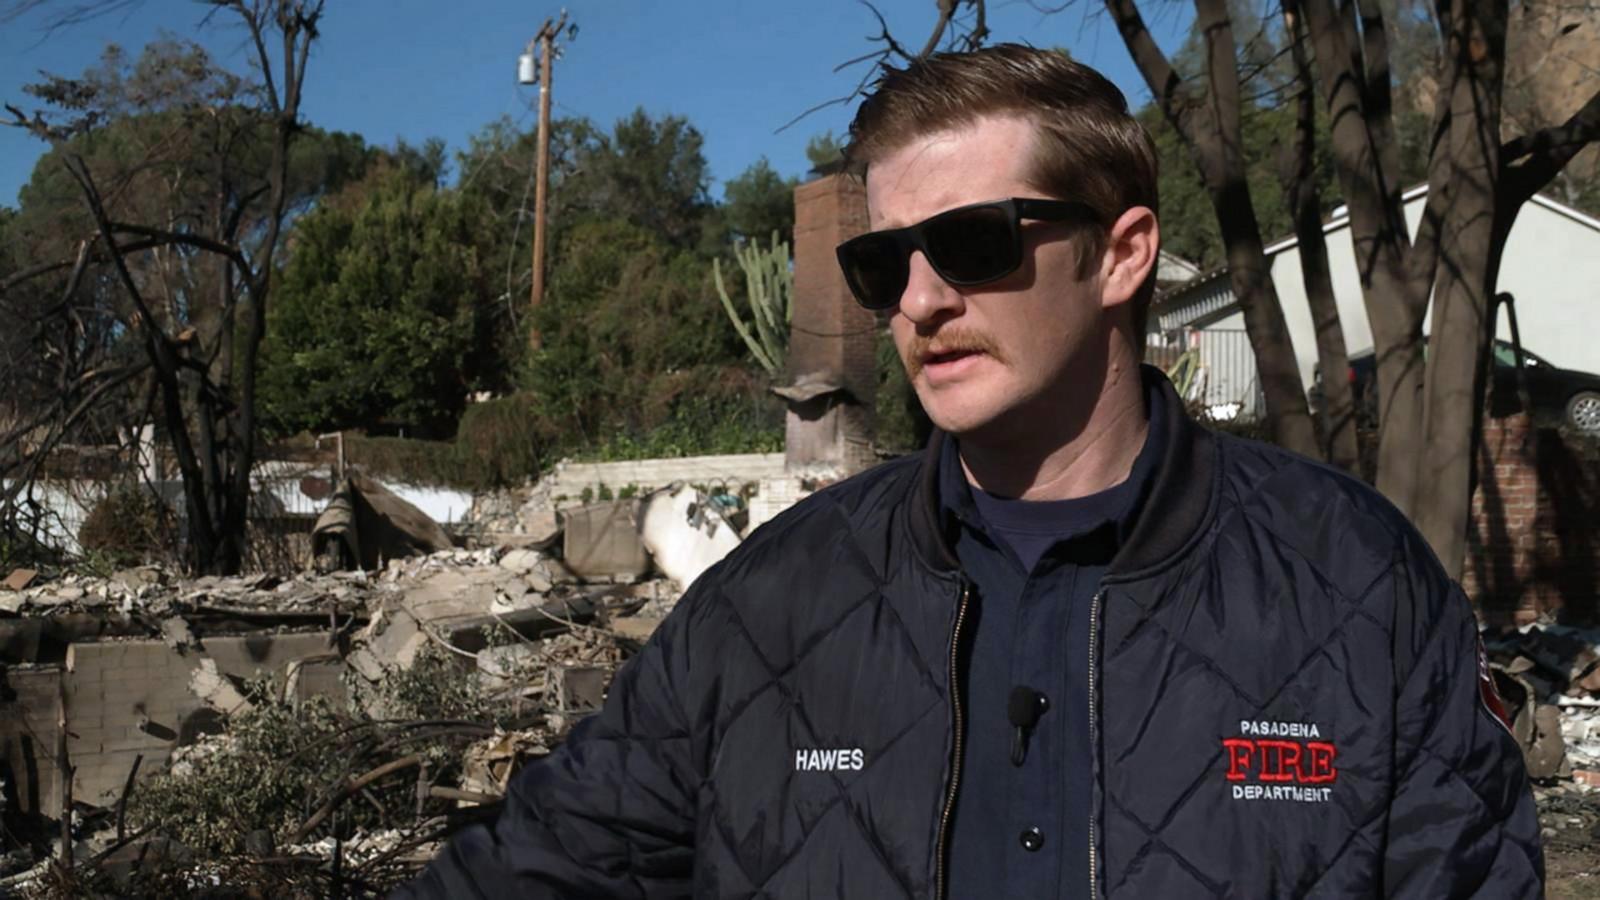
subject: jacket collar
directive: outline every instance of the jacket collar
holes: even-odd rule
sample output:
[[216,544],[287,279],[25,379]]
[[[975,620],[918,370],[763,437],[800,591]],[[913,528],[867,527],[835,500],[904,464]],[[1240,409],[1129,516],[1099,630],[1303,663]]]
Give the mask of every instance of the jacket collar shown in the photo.
[[[1150,488],[1134,520],[1130,534],[1111,563],[1105,576],[1107,581],[1134,578],[1175,558],[1200,532],[1211,513],[1218,471],[1216,437],[1190,419],[1182,401],[1163,372],[1147,364],[1140,367],[1145,394],[1161,393],[1161,401],[1146,404],[1166,419],[1152,434],[1160,434],[1164,442]],[[952,517],[942,514],[939,493],[939,462],[946,435],[936,429],[923,453],[920,475],[908,519],[912,540],[925,561],[936,570],[952,572],[960,568],[953,549],[958,526]]]

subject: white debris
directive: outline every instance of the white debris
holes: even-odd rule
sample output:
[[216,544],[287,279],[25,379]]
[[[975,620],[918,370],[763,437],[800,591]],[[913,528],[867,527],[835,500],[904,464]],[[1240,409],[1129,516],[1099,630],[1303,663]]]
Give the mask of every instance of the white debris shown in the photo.
[[722,559],[741,542],[740,536],[700,491],[686,485],[676,485],[645,498],[640,528],[642,540],[659,570],[685,589],[705,571]]

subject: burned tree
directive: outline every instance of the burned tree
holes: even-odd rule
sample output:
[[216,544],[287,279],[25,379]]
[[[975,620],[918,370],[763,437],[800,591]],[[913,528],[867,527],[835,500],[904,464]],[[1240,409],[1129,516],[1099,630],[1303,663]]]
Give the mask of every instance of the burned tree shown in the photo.
[[[1518,210],[1600,131],[1600,92],[1562,125],[1502,142],[1501,115],[1509,8],[1507,0],[1442,0],[1432,7],[1440,38],[1436,75],[1439,90],[1428,147],[1428,198],[1416,235],[1411,235],[1402,213],[1399,149],[1395,136],[1390,49],[1383,11],[1375,0],[1306,0],[1303,6],[1322,92],[1333,122],[1332,148],[1346,201],[1377,356],[1381,430],[1377,486],[1416,522],[1452,575],[1460,573],[1464,560],[1477,430],[1484,400],[1487,353],[1494,337],[1492,305],[1501,257]],[[1432,302],[1432,336],[1425,339],[1421,327]]]
[[89,271],[137,371],[148,371],[160,432],[182,479],[189,565],[199,572],[234,572],[244,559],[251,470],[257,454],[257,364],[283,229],[301,190],[293,163],[302,127],[299,116],[310,46],[316,38],[323,3],[306,0],[212,0],[209,16],[229,15],[245,28],[258,78],[250,81],[219,70],[196,45],[165,44],[130,66],[113,52],[101,69],[76,79],[53,77],[28,89],[50,108],[30,115],[10,104],[11,123],[52,144],[51,158],[78,194],[78,210],[62,210],[54,228],[78,242],[77,257],[48,261],[0,282],[8,297],[32,278],[71,270],[65,291],[68,298],[81,293],[81,270]]
[[1349,364],[1346,344],[1333,286],[1327,246],[1323,231],[1321,202],[1315,183],[1316,101],[1308,43],[1294,0],[1284,0],[1284,24],[1294,76],[1294,138],[1282,151],[1280,178],[1291,215],[1317,346],[1318,369],[1321,380],[1324,457],[1335,467],[1359,474],[1360,454],[1357,433],[1358,424],[1352,386],[1347,375]]
[[1232,290],[1242,310],[1266,402],[1267,417],[1276,440],[1285,447],[1312,456],[1319,455],[1294,352],[1264,250],[1265,246],[1246,174],[1241,119],[1245,97],[1236,60],[1236,43],[1226,0],[1195,0],[1196,26],[1205,43],[1205,68],[1201,90],[1185,82],[1156,44],[1134,0],[1104,0],[1121,35],[1165,118],[1180,134],[1203,181],[1220,228]]

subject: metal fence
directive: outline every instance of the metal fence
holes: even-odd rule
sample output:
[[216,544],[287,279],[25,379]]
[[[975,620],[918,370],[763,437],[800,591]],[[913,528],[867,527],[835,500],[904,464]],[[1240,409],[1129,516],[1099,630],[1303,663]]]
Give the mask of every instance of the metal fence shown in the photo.
[[1170,371],[1176,366],[1189,366],[1193,369],[1180,385],[1186,401],[1217,420],[1251,420],[1259,417],[1265,408],[1253,350],[1244,329],[1183,329],[1168,332],[1160,345],[1150,348],[1146,356],[1152,363]]

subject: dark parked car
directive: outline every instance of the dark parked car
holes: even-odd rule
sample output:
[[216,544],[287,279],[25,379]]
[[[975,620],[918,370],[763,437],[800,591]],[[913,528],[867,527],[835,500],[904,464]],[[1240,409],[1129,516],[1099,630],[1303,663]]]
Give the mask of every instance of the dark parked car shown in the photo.
[[[1585,434],[1600,436],[1600,375],[1559,368],[1525,349],[1522,354],[1531,411],[1535,421],[1547,425],[1564,424]],[[1498,412],[1511,412],[1517,410],[1518,402],[1515,350],[1509,342],[1497,340],[1494,346],[1490,400],[1492,409]],[[1364,420],[1371,424],[1377,423],[1377,400],[1374,352],[1370,349],[1349,357],[1351,380],[1357,406]],[[1312,390],[1320,395],[1320,385]]]

